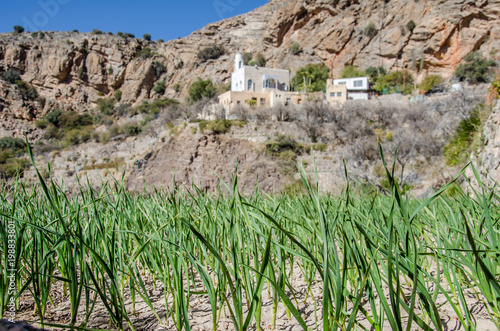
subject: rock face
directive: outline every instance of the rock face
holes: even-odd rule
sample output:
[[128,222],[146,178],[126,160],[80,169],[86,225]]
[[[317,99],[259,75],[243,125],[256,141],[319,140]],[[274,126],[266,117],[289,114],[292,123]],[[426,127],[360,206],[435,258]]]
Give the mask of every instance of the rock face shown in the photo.
[[200,189],[209,192],[216,192],[219,188],[226,193],[226,189],[219,179],[232,186],[232,174],[237,172],[239,189],[243,192],[250,193],[254,190],[257,182],[260,189],[266,192],[281,191],[286,183],[285,178],[276,162],[255,150],[256,145],[248,141],[223,135],[192,134],[189,129],[185,129],[163,146],[144,158],[141,164],[135,166],[127,181],[128,188],[133,191],[140,191],[154,187],[171,187],[174,182],[178,185],[185,185],[189,188],[192,183]]
[[[333,76],[338,75],[345,65],[352,64],[363,69],[370,66],[382,66],[389,70],[408,68],[421,77],[429,73],[436,73],[449,77],[462,59],[472,51],[479,51],[485,56],[498,60],[499,56],[496,52],[500,47],[500,0],[393,0],[389,1],[369,0],[274,0],[250,13],[211,24],[185,38],[159,44],[138,39],[115,36],[64,32],[48,32],[36,35],[7,33],[0,36],[0,73],[10,69],[19,71],[23,80],[33,85],[41,97],[37,102],[24,100],[15,87],[0,81],[0,114],[4,132],[16,132],[18,124],[13,124],[12,119],[23,121],[25,132],[33,119],[56,107],[81,111],[96,108],[99,97],[111,97],[116,90],[122,90],[122,101],[132,103],[160,96],[151,91],[158,80],[165,80],[167,88],[165,96],[179,98],[185,97],[189,85],[198,78],[210,78],[216,83],[227,83],[230,79],[233,55],[238,51],[264,54],[269,66],[291,69],[293,75],[296,69],[308,63],[323,62],[331,66]],[[202,61],[197,58],[198,51],[215,44],[224,45],[226,54],[215,60]],[[298,42],[304,51],[294,56],[288,49],[293,42]],[[417,25],[411,32],[407,26],[411,20]],[[180,94],[173,88],[176,83],[181,86]],[[373,27],[369,34],[366,28],[369,24]],[[162,63],[164,70],[158,70],[158,63]]]

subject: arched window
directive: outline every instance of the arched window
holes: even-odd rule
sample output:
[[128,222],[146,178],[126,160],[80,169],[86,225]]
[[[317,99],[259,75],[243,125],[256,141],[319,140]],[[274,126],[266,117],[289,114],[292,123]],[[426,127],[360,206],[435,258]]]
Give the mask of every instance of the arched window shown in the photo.
[[239,61],[239,68],[243,67],[242,66],[242,61]]
[[240,81],[241,90],[244,90],[244,85],[242,81]]
[[249,78],[247,85],[247,89],[249,90],[253,90],[253,81],[250,79]]
[[238,83],[234,84],[236,85],[236,90],[238,90]]
[[275,79],[273,78],[269,78],[265,80],[264,84],[264,88],[275,88],[277,87],[277,83]]

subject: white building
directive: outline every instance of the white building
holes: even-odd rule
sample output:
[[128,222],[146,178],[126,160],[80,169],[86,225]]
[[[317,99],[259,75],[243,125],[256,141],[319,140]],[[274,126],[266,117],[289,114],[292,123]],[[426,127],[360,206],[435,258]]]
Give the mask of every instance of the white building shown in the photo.
[[369,100],[369,77],[354,77],[356,78],[332,79],[327,79],[327,92],[329,86],[341,85],[345,85],[347,93],[346,96],[346,100]]
[[235,55],[234,71],[232,74],[231,91],[235,92],[250,91],[259,93],[263,92],[267,92],[272,89],[276,89],[282,91],[288,91],[290,87],[290,74],[288,70],[268,68],[265,67],[251,66],[244,65],[243,58],[240,52]]

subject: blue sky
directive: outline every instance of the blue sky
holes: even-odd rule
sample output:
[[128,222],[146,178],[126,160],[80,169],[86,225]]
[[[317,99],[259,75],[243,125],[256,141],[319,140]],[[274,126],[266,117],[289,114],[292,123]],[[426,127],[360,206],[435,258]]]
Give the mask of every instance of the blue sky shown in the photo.
[[168,40],[184,37],[208,24],[226,18],[248,12],[268,2],[268,0],[191,0],[187,1],[161,0],[137,1],[125,0],[16,0],[14,1],[3,1],[0,13],[0,32],[7,32],[12,31],[14,25],[21,25],[28,31],[71,31],[76,29],[82,32],[87,32],[96,28],[106,32],[110,31],[115,33],[119,31],[131,33],[140,38],[146,33],[151,34],[153,40],[161,39]]

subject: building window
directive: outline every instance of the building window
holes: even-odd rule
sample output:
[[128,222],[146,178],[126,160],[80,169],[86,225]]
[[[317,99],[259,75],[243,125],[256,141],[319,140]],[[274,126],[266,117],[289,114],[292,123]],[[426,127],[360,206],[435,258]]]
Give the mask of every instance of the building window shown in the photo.
[[243,67],[242,66],[242,61],[239,61],[239,68]]
[[236,83],[235,86],[236,86],[235,90],[238,90],[238,83]]
[[260,105],[263,106],[265,105],[265,98],[260,98]]
[[291,98],[286,98],[285,106],[286,105],[287,105],[291,102]]
[[275,88],[277,87],[277,83],[275,79],[271,78],[264,80],[264,88]]
[[246,88],[249,90],[253,90],[253,82],[250,78],[247,83],[248,87]]
[[355,80],[354,83],[354,87],[363,87],[363,81],[361,80]]
[[334,91],[333,93],[332,91],[330,94],[330,97],[334,97],[335,95]]
[[298,99],[297,101],[297,105],[298,103],[300,106],[302,99]]
[[237,103],[238,105],[242,102],[238,100]]
[[341,92],[337,92],[337,97],[341,97],[342,95],[342,93]]
[[346,85],[346,82],[344,81],[340,81],[342,82],[338,82],[338,85]]

